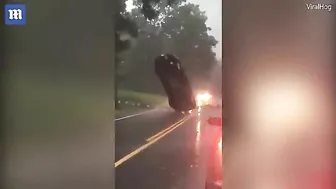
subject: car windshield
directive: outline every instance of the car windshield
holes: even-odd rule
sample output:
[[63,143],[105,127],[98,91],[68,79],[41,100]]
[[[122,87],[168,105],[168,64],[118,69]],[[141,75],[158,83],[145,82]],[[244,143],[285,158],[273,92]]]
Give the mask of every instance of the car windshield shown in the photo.
[[[174,1],[170,4],[165,1],[154,1],[148,6],[158,13],[154,15],[150,14],[147,9],[143,9],[143,1],[136,1],[128,0],[126,8],[122,15],[136,26],[137,35],[125,34],[125,43],[132,44],[118,55],[119,61],[118,66],[115,133],[115,145],[116,189],[131,189],[135,188],[156,189],[169,189],[173,188],[194,189],[200,186],[208,187],[218,185],[221,175],[221,166],[218,152],[218,148],[220,126],[209,126],[206,116],[221,118],[221,108],[207,109],[204,104],[219,104],[222,81],[221,70],[221,22],[221,0],[211,0],[207,2],[200,0]],[[210,93],[202,99],[203,105],[197,104],[197,97],[204,93]],[[213,153],[212,160],[205,158],[208,153]],[[205,138],[214,138],[211,143]],[[215,6],[209,8],[209,3]]]

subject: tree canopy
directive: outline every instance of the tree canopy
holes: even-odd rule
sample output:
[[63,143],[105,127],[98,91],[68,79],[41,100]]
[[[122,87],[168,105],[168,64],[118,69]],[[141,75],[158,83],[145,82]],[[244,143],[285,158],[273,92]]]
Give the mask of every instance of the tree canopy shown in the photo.
[[[117,10],[116,21],[115,45],[116,55],[115,65],[116,75],[117,78],[115,84],[115,102],[119,101],[117,95],[120,81],[123,80],[123,74],[120,69],[123,57],[120,57],[121,53],[126,51],[131,48],[131,38],[138,38],[138,29],[137,23],[133,21],[129,14],[126,11],[126,0],[118,0],[116,7]],[[160,13],[163,7],[172,6],[186,0],[133,0],[134,4],[136,4],[138,9],[142,15],[146,20],[152,20],[158,18]],[[128,35],[130,38],[123,38],[122,35]],[[117,103],[116,104],[116,108],[118,108]],[[167,4],[164,3],[167,2]]]
[[[126,0],[119,0],[116,5],[117,9],[116,26],[116,37],[115,35],[116,43],[116,52],[118,53],[129,49],[130,47],[130,42],[127,40],[122,40],[121,35],[123,33],[127,33],[132,37],[137,37],[138,33],[138,30],[137,25],[129,16],[126,11]],[[166,7],[173,6],[180,3],[186,1],[184,0],[133,0],[134,4],[136,4],[141,13],[146,20],[152,20],[158,17],[163,7]]]
[[210,72],[212,67],[216,61],[215,54],[211,49],[218,43],[214,37],[209,35],[208,32],[210,29],[206,24],[207,18],[204,12],[200,10],[198,5],[187,3],[180,1],[168,6],[159,0],[153,10],[157,10],[157,16],[150,20],[143,13],[143,8],[139,1],[134,1],[135,8],[128,14],[128,18],[136,23],[138,30],[137,44],[130,51],[125,57],[125,61],[128,65],[130,70],[127,78],[129,86],[134,82],[133,86],[137,86],[140,90],[144,90],[150,92],[156,92],[160,85],[157,81],[156,77],[153,72],[153,58],[162,53],[172,53],[178,56],[189,77],[193,83],[199,84],[203,81],[208,81]]

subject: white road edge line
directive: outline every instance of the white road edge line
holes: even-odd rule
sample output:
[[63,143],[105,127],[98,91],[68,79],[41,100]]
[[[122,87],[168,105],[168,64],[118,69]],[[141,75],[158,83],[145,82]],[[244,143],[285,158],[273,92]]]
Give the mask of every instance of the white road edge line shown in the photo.
[[115,121],[118,121],[123,120],[129,118],[130,118],[144,114],[148,113],[152,111],[156,110],[158,109],[154,109],[150,110],[142,112],[135,114],[130,115],[115,119]]

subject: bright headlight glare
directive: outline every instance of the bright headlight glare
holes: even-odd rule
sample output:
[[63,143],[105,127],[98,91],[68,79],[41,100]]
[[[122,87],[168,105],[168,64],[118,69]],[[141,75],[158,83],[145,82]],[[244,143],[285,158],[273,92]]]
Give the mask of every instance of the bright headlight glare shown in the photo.
[[312,91],[306,88],[301,85],[297,85],[293,83],[284,83],[275,85],[267,86],[257,91],[258,92],[251,96],[255,97],[251,100],[252,104],[248,108],[249,116],[251,124],[252,123],[255,130],[260,133],[269,132],[278,132],[281,130],[292,130],[296,128],[301,125],[303,126],[311,123],[311,121],[314,116],[314,112],[317,111],[317,106],[314,104]]
[[210,93],[206,92],[205,93],[201,93],[196,96],[197,104],[200,106],[204,104],[210,103],[209,102],[209,101],[212,97],[212,95]]

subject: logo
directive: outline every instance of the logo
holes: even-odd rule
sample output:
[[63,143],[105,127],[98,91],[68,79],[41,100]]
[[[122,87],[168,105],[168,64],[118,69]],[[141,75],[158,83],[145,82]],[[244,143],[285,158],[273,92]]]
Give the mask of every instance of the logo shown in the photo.
[[4,9],[5,15],[5,24],[8,25],[25,25],[26,23],[26,5],[24,4],[6,4],[5,7],[5,11]]

